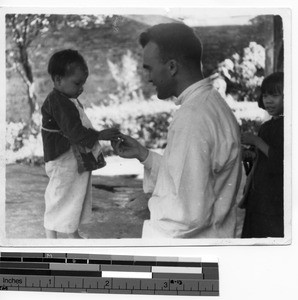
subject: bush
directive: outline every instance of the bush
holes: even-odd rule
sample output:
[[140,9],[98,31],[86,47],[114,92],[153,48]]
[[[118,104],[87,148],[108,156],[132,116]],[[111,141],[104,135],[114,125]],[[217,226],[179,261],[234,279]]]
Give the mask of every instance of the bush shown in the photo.
[[[178,107],[171,101],[163,101],[152,98],[147,101],[132,100],[118,105],[104,106],[94,106],[85,110],[95,129],[100,130],[111,127],[119,128],[122,132],[136,138],[148,148],[161,149],[166,146],[167,131],[173,114]],[[37,132],[28,136],[24,133],[26,126],[22,123],[7,123],[6,150],[6,162],[11,163],[20,162],[38,164],[43,163],[43,153],[41,133]],[[264,110],[260,109],[256,102],[238,102],[230,98],[226,97],[227,101],[233,112],[243,132],[248,131],[256,133],[265,116]],[[112,155],[113,151],[109,142],[102,141],[101,144],[105,155]]]
[[[164,101],[158,100],[154,97],[146,101],[132,100],[119,105],[103,106],[95,106],[86,109],[86,113],[90,119],[95,129],[100,130],[111,127],[118,128],[120,131],[137,139],[147,147],[152,148],[164,148],[166,143],[166,136],[167,130],[172,114],[178,107],[171,101]],[[103,149],[106,154],[112,153],[111,150],[110,144],[106,142],[101,142]]]
[[218,65],[217,72],[228,81],[227,92],[232,94],[240,101],[256,101],[258,97],[258,89],[264,77],[265,57],[265,48],[258,44],[254,42],[250,42],[248,47],[243,50],[243,55],[241,56],[237,53],[226,59]]
[[23,142],[24,134],[23,134],[26,124],[21,122],[16,123],[12,122],[8,122],[6,128],[6,150],[9,151],[13,152],[18,150],[24,146]]
[[[43,163],[43,150],[41,133],[35,135],[31,134],[31,135],[24,134],[24,131],[26,131],[26,127],[24,125],[23,127],[19,126],[19,130],[15,137],[12,134],[12,128],[16,128],[15,123],[9,123],[7,126],[6,154],[6,164],[15,163],[19,163],[23,162],[24,163],[35,164],[39,165]],[[11,141],[14,140],[14,142]]]
[[[100,130],[111,127],[119,128],[125,134],[127,134],[137,139],[147,147],[154,149],[160,149],[165,148],[168,128],[173,114],[177,107],[172,101],[161,101],[153,98],[149,101],[130,101],[119,105],[103,106],[95,106],[86,109],[86,113],[90,119],[95,129]],[[21,162],[35,164],[41,164],[43,161],[43,153],[41,133],[28,136],[24,135],[25,124],[21,123],[7,123],[6,150],[6,162],[9,163]],[[248,131],[256,133],[265,116],[264,111],[258,107],[256,102],[239,102],[230,100],[228,103],[234,113],[242,131]],[[109,142],[102,141],[101,144],[105,155],[112,155],[113,151]]]
[[241,125],[240,127],[241,133],[247,132],[254,133],[252,134],[258,135],[257,134],[262,123],[262,121],[261,120],[257,120],[241,119],[242,124]]
[[133,100],[139,99],[144,100],[143,93],[141,89],[141,79],[138,73],[137,69],[138,65],[138,61],[134,58],[132,52],[129,50],[127,50],[126,54],[122,56],[121,63],[114,63],[108,59],[107,62],[111,73],[113,77],[117,84],[117,91],[113,94],[109,94],[109,103],[118,104]]
[[[94,106],[85,110],[95,129],[100,130],[107,128],[114,127],[119,128],[122,132],[140,140],[146,146],[150,148],[165,148],[167,128],[171,119],[172,112],[177,108],[173,102],[167,101],[161,101],[153,98],[147,101],[132,100],[118,105],[102,106]],[[26,125],[22,123],[8,123],[6,129],[7,133],[6,144],[6,163],[11,163],[20,162],[38,164],[42,163],[43,159],[43,151],[41,134],[40,132],[28,135],[25,134]],[[104,155],[112,155],[113,151],[109,142],[103,141],[101,143]]]
[[171,113],[167,112],[161,112],[153,116],[153,114],[141,116],[137,118],[138,126],[139,129],[137,133],[139,139],[145,146],[149,148],[162,149],[166,147],[167,131],[172,118]]

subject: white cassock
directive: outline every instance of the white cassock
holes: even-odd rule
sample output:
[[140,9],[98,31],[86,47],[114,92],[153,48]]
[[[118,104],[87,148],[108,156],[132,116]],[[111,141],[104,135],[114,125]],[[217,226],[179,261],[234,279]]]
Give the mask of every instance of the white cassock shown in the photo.
[[146,193],[153,193],[148,204],[151,219],[144,222],[142,238],[234,238],[236,233],[237,206],[236,198],[240,183],[242,170],[241,165],[241,147],[239,126],[231,110],[225,101],[213,87],[210,79],[204,79],[188,87],[178,98],[178,104],[182,104],[175,114],[169,128],[166,148],[162,156],[151,151],[144,163],[144,177],[143,188]]

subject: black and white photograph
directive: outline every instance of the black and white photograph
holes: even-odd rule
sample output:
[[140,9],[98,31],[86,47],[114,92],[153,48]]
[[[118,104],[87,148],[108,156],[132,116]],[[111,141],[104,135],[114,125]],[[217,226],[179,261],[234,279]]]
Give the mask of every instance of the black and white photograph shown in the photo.
[[[297,88],[297,20],[298,7],[294,0],[208,1],[156,1],[144,2],[133,0],[38,1],[0,0],[0,128],[2,133],[0,159],[0,300],[26,299],[104,299],[192,299],[191,295],[227,300],[290,299],[297,298],[297,165]],[[188,271],[185,278],[175,273],[180,262],[186,263]],[[132,272],[146,269],[151,277],[141,278]],[[168,274],[152,274],[166,270],[161,266],[167,266]],[[113,274],[103,274],[109,268]],[[121,261],[120,269],[114,261]],[[112,266],[102,268],[106,263]],[[192,275],[190,269],[197,269]]]
[[129,9],[36,9],[7,8],[2,10],[5,25],[3,29],[5,68],[5,114],[3,118],[6,139],[3,162],[5,166],[1,237],[1,244],[18,246],[73,245],[137,246],[156,245],[285,245],[291,244],[291,125],[290,10],[285,8],[265,8]]

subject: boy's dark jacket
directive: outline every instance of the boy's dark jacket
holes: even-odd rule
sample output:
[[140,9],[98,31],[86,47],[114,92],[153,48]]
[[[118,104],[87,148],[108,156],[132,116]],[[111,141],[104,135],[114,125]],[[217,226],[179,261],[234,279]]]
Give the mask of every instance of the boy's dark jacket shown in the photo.
[[99,133],[93,129],[84,127],[82,124],[80,117],[79,112],[73,102],[66,96],[54,89],[46,98],[41,108],[42,118],[42,127],[51,130],[59,130],[61,134],[57,132],[49,132],[42,129],[42,133],[44,156],[44,161],[47,162],[55,159],[62,154],[68,151],[70,148],[71,143],[83,146],[84,147],[92,148],[99,137]]

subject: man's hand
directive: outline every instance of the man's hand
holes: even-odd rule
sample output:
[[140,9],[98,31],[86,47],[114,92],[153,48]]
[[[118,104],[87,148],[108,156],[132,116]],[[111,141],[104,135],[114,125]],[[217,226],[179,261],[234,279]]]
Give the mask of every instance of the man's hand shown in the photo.
[[130,136],[124,135],[123,134],[116,140],[111,141],[111,144],[116,154],[123,158],[136,158],[141,162],[145,160],[146,160],[147,156],[148,156],[149,150],[143,146],[136,140]]
[[99,140],[113,140],[118,138],[121,134],[119,130],[115,128],[108,128],[110,129],[106,129],[99,132],[98,137]]

